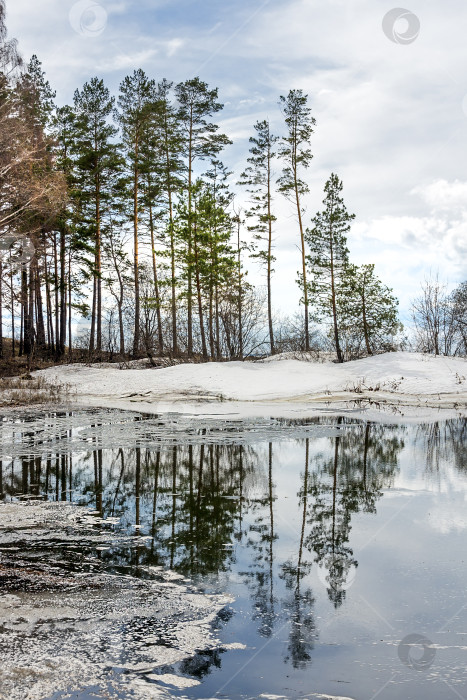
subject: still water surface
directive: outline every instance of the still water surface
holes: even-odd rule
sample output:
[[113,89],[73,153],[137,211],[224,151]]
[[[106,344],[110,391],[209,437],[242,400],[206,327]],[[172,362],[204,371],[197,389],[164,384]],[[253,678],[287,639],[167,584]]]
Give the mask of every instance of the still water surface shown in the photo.
[[[93,572],[144,579],[152,572],[174,571],[201,592],[227,594],[231,599],[215,620],[220,646],[199,652],[168,670],[194,685],[182,690],[170,688],[171,695],[193,698],[332,697],[372,700],[467,698],[467,551],[467,421],[462,418],[422,425],[387,425],[356,420],[351,413],[340,417],[327,416],[298,423],[268,421],[195,423],[182,416],[151,417],[112,411],[84,411],[3,418],[0,492],[5,502],[29,497],[84,505],[92,510],[96,529],[112,535],[107,546],[92,546],[89,542],[57,543],[11,541],[0,550],[0,555],[54,561],[54,565],[73,572]],[[107,697],[96,689],[70,695],[75,698]],[[145,682],[157,686],[157,674],[168,669],[155,668]],[[161,634],[160,644],[171,645]]]

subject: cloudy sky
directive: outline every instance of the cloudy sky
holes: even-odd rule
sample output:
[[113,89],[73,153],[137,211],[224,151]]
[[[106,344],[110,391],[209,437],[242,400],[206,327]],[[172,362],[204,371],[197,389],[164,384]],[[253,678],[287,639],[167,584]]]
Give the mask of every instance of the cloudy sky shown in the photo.
[[[467,82],[465,40],[467,3],[460,1],[413,0],[398,13],[388,0],[138,0],[7,0],[9,34],[18,38],[24,57],[38,53],[60,103],[70,102],[75,88],[97,74],[115,91],[123,76],[140,66],[152,77],[180,81],[196,75],[219,89],[225,108],[219,122],[235,143],[224,153],[224,161],[239,175],[248,154],[248,140],[256,120],[269,117],[276,133],[284,133],[277,98],[293,87],[307,91],[317,124],[312,143],[314,157],[308,176],[311,193],[307,202],[309,217],[320,207],[324,182],[333,170],[343,179],[346,203],[356,218],[348,241],[354,262],[374,262],[379,276],[397,292],[404,317],[423,277],[434,271],[451,286],[467,278]],[[296,223],[288,203],[278,198],[276,297],[276,307],[292,311],[299,297],[294,283],[298,260]]]

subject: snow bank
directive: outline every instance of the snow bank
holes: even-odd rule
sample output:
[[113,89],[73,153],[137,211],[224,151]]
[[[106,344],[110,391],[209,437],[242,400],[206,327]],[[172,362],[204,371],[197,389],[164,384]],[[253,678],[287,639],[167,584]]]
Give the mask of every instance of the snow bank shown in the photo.
[[222,402],[288,403],[293,402],[308,405],[367,399],[374,402],[399,405],[462,408],[467,406],[467,359],[436,357],[410,353],[398,352],[385,354],[343,364],[280,359],[281,361],[186,364],[160,369],[120,369],[116,366],[110,367],[71,365],[48,369],[39,373],[50,382],[58,381],[69,385],[79,403],[104,407],[133,407],[137,404],[143,410],[167,410],[176,403],[179,411],[181,403],[216,402],[216,406],[222,406]]

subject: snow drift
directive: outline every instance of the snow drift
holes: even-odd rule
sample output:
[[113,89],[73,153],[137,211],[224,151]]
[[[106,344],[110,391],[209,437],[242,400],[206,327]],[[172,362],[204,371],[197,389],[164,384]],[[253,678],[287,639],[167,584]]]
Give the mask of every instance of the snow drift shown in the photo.
[[172,405],[195,404],[208,401],[220,407],[222,402],[269,404],[299,403],[308,406],[362,399],[399,405],[462,408],[467,406],[467,360],[460,358],[437,357],[397,351],[343,364],[330,362],[310,362],[276,357],[267,361],[185,364],[159,369],[121,369],[116,365],[70,365],[53,368],[39,372],[49,383],[59,382],[68,384],[78,403],[106,407],[133,407],[137,404],[148,411],[169,410]]

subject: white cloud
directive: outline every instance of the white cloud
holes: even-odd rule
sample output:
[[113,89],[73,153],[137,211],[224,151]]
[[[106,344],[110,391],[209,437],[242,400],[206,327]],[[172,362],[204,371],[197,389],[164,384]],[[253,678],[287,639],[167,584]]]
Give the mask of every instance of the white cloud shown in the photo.
[[141,67],[145,66],[148,62],[158,54],[158,49],[147,49],[132,53],[123,53],[104,60],[96,64],[95,71],[105,73],[124,70],[132,72],[136,66]]
[[414,188],[410,193],[422,199],[430,207],[426,216],[388,216],[356,222],[352,228],[350,239],[351,252],[359,262],[376,262],[376,268],[384,281],[394,287],[401,300],[401,312],[407,317],[411,298],[418,292],[420,283],[423,277],[439,271],[442,280],[451,288],[465,278],[465,263],[467,256],[467,208],[462,207],[467,198],[467,182],[456,180],[451,183],[444,180],[438,180],[423,187]]
[[168,57],[172,57],[183,47],[185,42],[181,39],[179,38],[175,38],[166,42],[167,51],[167,55]]
[[453,183],[443,179],[439,179],[427,185],[415,187],[411,193],[420,196],[433,211],[455,211],[462,210],[467,211],[467,183],[456,179]]

